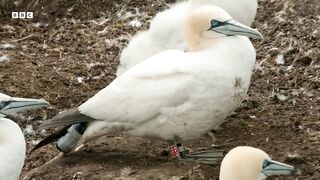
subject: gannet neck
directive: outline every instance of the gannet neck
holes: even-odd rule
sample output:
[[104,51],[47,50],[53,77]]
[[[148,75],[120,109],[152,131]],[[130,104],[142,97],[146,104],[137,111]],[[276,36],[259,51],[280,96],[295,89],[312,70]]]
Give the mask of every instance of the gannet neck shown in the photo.
[[211,47],[213,42],[215,38],[226,37],[226,36],[221,34],[215,33],[214,32],[211,34],[215,34],[210,36],[208,32],[211,26],[210,23],[213,17],[220,20],[227,20],[232,19],[230,15],[229,15],[222,9],[216,6],[203,6],[200,8],[198,8],[191,13],[188,17],[186,23],[184,33],[184,40],[185,40],[190,51],[197,51],[205,49]]
[[188,51],[194,52],[195,51],[199,51],[211,47],[214,41],[213,39],[204,38],[201,34],[201,32],[198,32],[194,30],[191,26],[187,26],[184,33],[185,39],[186,42],[188,47]]
[[24,162],[26,150],[25,140],[22,132],[20,128],[17,124],[10,120],[9,119],[1,118],[0,121],[0,175],[0,179],[12,180],[16,180],[19,178]]
[[225,40],[226,40],[227,36],[219,35],[217,37],[213,38],[209,38],[204,36],[199,33],[192,31],[192,29],[185,28],[185,40],[187,43],[188,47],[188,51],[193,52],[204,50],[204,49],[208,49],[212,47],[216,47],[216,45]]

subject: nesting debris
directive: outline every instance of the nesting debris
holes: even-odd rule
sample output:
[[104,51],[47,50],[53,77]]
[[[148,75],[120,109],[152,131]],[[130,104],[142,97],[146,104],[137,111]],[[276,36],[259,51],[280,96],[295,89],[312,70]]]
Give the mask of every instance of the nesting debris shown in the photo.
[[276,98],[280,101],[284,101],[288,99],[288,97],[282,94],[276,94]]
[[5,43],[6,44],[1,44],[0,47],[0,49],[8,50],[12,50],[16,48],[17,47],[13,44]]
[[10,58],[6,55],[0,55],[0,63],[5,62],[9,62],[10,60]]
[[7,33],[14,33],[14,32],[16,29],[12,26],[7,24],[7,25],[2,26],[1,28],[7,31],[9,32]]
[[46,27],[50,24],[47,23],[39,22],[35,23],[33,23],[32,26],[36,28],[41,28]]
[[142,24],[139,20],[136,19],[129,22],[129,24],[130,26],[139,28],[143,25]]
[[24,132],[25,135],[34,135],[35,133],[35,132],[32,125],[28,124],[30,125],[27,125],[23,132]]
[[285,62],[283,54],[281,54],[277,56],[276,60],[275,60],[278,65],[283,65]]

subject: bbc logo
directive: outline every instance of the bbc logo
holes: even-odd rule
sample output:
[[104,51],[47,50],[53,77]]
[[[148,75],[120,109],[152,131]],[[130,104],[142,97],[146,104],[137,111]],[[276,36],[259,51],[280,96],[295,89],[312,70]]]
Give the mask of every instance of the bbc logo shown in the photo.
[[33,12],[12,12],[12,18],[15,19],[19,19],[17,18],[22,19],[27,19],[25,18],[29,19],[32,19],[33,17]]

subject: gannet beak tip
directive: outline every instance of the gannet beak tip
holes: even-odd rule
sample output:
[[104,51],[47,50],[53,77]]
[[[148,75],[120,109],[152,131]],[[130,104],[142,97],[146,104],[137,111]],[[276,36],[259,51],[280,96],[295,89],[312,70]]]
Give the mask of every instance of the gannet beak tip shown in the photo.
[[262,171],[266,176],[279,175],[296,175],[300,173],[301,173],[301,171],[293,166],[287,164],[272,160],[264,160],[263,164],[264,164],[263,170]]
[[235,36],[237,35],[250,37],[256,39],[263,39],[263,35],[257,30],[242,24],[232,19],[227,21],[221,22],[219,20],[220,25],[215,27],[216,26],[212,26],[210,29],[210,30],[229,36]]

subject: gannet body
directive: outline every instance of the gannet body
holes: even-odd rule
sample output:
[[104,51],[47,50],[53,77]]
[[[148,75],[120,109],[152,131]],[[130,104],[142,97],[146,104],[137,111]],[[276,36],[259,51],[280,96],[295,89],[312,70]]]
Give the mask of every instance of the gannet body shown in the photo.
[[13,180],[18,180],[24,163],[24,162],[26,150],[26,145],[25,141],[24,136],[19,126],[11,120],[5,118],[1,118],[0,121],[0,179]]
[[226,116],[232,112],[240,103],[246,94],[250,82],[251,74],[256,58],[254,49],[248,38],[240,35],[244,35],[255,38],[262,38],[261,34],[257,31],[235,21],[221,8],[214,6],[204,6],[195,10],[189,17],[185,29],[185,36],[191,52],[184,52],[180,50],[168,50],[154,56],[130,69],[79,107],[59,114],[50,120],[44,122],[40,127],[44,128],[59,125],[87,122],[87,127],[78,145],[111,132],[120,132],[135,136],[146,137],[155,137],[167,140],[178,138],[180,140],[189,140],[198,138],[209,130],[223,123]]
[[25,141],[24,136],[20,128],[16,123],[9,119],[4,118],[7,114],[21,111],[31,109],[43,107],[48,105],[47,101],[42,100],[19,98],[14,98],[0,93],[0,179],[7,180],[18,180],[24,163],[26,151],[26,145]]
[[[126,129],[128,134],[136,136],[146,136],[157,137],[168,140],[176,136],[183,140],[189,140],[198,138],[210,129],[215,128],[221,124],[228,114],[234,111],[245,96],[250,82],[251,71],[255,62],[255,52],[248,38],[244,37],[231,37],[215,40],[215,47],[198,52],[185,53],[179,50],[172,50],[166,51],[155,56],[140,64],[117,79],[107,87],[79,107],[80,112],[95,119],[105,121],[96,121],[89,125],[86,131],[94,133],[96,127],[105,126],[111,128],[103,130],[106,132],[121,128]],[[240,45],[247,48],[239,48]]]
[[288,175],[297,174],[300,172],[292,166],[279,162],[272,160],[267,153],[259,149],[247,146],[240,146],[231,150],[224,158],[221,164],[220,169],[220,175],[219,180],[264,180],[266,177],[276,175]]
[[121,75],[130,68],[142,61],[143,61],[156,54],[165,50],[172,49],[188,50],[186,43],[183,38],[183,29],[188,15],[195,9],[204,5],[216,5],[227,11],[234,19],[243,24],[250,26],[255,18],[257,9],[257,0],[236,0],[189,0],[189,1],[178,3],[166,10],[157,14],[151,22],[148,30],[136,34],[130,41],[127,47],[122,52],[120,58],[120,63],[117,72],[117,76]]

